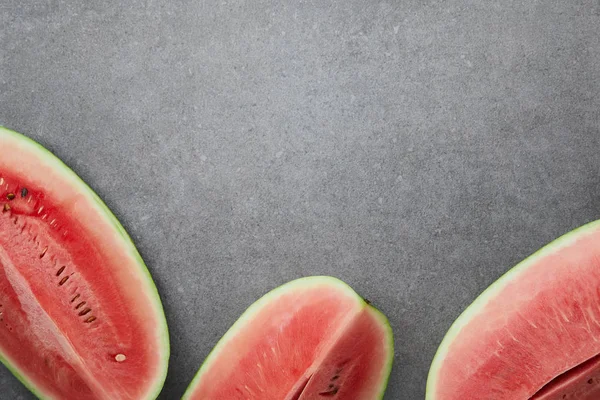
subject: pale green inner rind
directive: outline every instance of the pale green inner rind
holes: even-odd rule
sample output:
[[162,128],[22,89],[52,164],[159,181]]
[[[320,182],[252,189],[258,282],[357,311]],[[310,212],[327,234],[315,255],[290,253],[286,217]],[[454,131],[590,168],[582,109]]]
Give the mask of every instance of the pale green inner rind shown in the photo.
[[367,312],[371,313],[373,317],[379,321],[384,331],[387,346],[386,351],[387,358],[386,365],[382,373],[384,378],[380,385],[381,390],[377,398],[382,399],[385,393],[388,383],[394,360],[394,344],[393,331],[388,319],[383,313],[376,308],[368,304],[367,308]]
[[[314,276],[297,279],[274,289],[266,294],[250,306],[226,333],[219,341],[215,347],[210,353],[191,382],[181,400],[189,400],[204,373],[209,370],[213,362],[217,359],[222,348],[245,327],[251,322],[255,315],[259,313],[266,305],[275,300],[280,296],[286,293],[302,287],[310,287],[326,284],[330,286],[336,286],[342,289],[352,296],[356,298],[357,303],[361,306],[367,306],[364,301],[352,288],[342,281],[336,278],[328,276]],[[385,316],[373,307],[369,307],[371,311],[382,321],[382,325],[388,328],[386,332],[389,337],[388,343],[390,350],[388,354],[390,358],[388,362],[386,384],[389,377],[389,373],[393,359],[393,336],[391,328]],[[385,389],[385,384],[382,389],[381,397]]]
[[47,394],[43,394],[37,387],[24,377],[22,371],[16,367],[14,363],[12,363],[0,350],[0,361],[20,382],[31,392],[38,398],[43,400],[50,399]]
[[524,260],[508,271],[492,284],[477,297],[473,303],[466,308],[451,326],[442,341],[433,359],[428,376],[426,391],[426,400],[435,400],[435,397],[438,373],[448,352],[450,346],[460,332],[471,320],[476,315],[483,309],[488,302],[498,295],[507,284],[516,278],[530,267],[541,259],[547,256],[555,253],[577,241],[580,238],[600,229],[600,219],[582,226],[564,235],[545,246]]
[[[166,377],[170,350],[168,328],[162,305],[158,291],[146,266],[128,234],[114,215],[97,195],[78,175],[53,154],[38,143],[31,139],[7,128],[0,126],[0,135],[6,135],[32,154],[38,157],[55,170],[60,172],[64,178],[70,182],[80,193],[86,195],[90,201],[110,223],[126,245],[130,253],[137,262],[138,269],[144,279],[159,324],[157,330],[161,339],[163,356],[161,366],[162,370],[157,374],[157,378],[148,394],[148,398],[156,399],[162,388]],[[40,398],[44,398],[44,394],[32,383],[25,378],[23,373],[2,354],[0,354],[0,361],[33,393]]]

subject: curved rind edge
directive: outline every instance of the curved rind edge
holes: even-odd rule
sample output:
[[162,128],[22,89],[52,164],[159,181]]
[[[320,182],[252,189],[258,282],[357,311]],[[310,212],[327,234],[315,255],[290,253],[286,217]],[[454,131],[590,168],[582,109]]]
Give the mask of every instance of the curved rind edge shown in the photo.
[[374,318],[378,320],[383,328],[387,344],[386,353],[388,357],[384,372],[384,379],[381,383],[381,391],[379,394],[378,399],[382,400],[388,385],[394,359],[394,346],[395,348],[393,333],[393,329],[387,317],[378,309],[371,305],[367,305],[367,312],[371,313]]
[[[50,151],[34,140],[13,130],[0,125],[0,135],[8,135],[21,144],[28,146],[32,151],[55,167],[57,171],[61,171],[81,192],[87,194],[100,211],[122,237],[130,252],[137,262],[139,270],[146,279],[148,287],[152,292],[150,297],[153,298],[157,313],[157,320],[162,322],[162,331],[160,335],[164,346],[164,354],[162,362],[163,370],[158,376],[154,385],[148,393],[148,398],[156,399],[163,388],[167,373],[170,354],[170,343],[167,323],[159,293],[148,269],[127,232],[112,212],[89,185],[61,160]],[[46,399],[45,395],[41,394],[39,390],[24,377],[22,372],[0,353],[0,362],[8,368],[18,380],[40,399]]]
[[549,243],[510,269],[483,291],[459,316],[449,328],[437,350],[432,361],[428,375],[426,387],[426,400],[436,400],[435,396],[435,392],[437,380],[437,374],[446,355],[450,345],[458,335],[462,329],[486,304],[512,280],[529,267],[540,259],[556,252],[568,246],[573,243],[579,238],[592,232],[600,228],[600,220],[596,220],[588,223],[563,235]]
[[311,276],[293,280],[275,288],[268,292],[247,308],[244,312],[219,341],[206,358],[198,371],[192,380],[182,398],[182,400],[189,400],[196,387],[205,371],[209,369],[213,360],[217,358],[220,351],[227,343],[230,339],[234,337],[252,318],[256,314],[267,304],[274,299],[284,293],[301,286],[311,286],[325,283],[338,286],[347,291],[356,298],[359,303],[364,301],[349,285],[337,278],[329,276]]
[[43,394],[23,376],[22,372],[17,368],[0,352],[0,361],[13,375],[15,377],[33,394],[38,398],[42,400],[47,400],[52,399]]

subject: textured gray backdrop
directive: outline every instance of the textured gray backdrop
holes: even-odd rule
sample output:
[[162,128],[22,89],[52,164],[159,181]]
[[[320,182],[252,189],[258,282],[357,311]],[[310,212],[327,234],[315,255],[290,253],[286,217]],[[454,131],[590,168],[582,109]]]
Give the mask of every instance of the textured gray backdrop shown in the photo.
[[[394,329],[396,341],[395,365],[385,399],[423,399],[428,366],[444,333],[463,308],[505,270],[552,239],[600,215],[600,2],[596,0],[548,1],[517,0],[297,1],[232,0],[42,1],[0,0],[0,123],[37,139],[64,160],[100,194],[128,229],[151,270],[162,296],[173,342],[170,370],[161,399],[177,399],[215,342],[256,298],[285,281],[306,275],[329,274],[345,280],[387,314]],[[0,370],[0,397],[26,400],[32,397],[4,368]]]

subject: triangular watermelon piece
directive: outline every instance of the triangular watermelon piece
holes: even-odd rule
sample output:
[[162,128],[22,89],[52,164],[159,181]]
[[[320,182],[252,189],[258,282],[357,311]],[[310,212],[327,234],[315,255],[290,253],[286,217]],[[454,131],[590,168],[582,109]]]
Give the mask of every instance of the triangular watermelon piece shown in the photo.
[[374,400],[383,396],[393,361],[393,342],[392,331],[386,318],[341,281],[330,277],[309,277],[293,281],[270,292],[250,307],[224,336],[203,364],[184,396],[188,400],[271,400],[345,399],[360,400]]

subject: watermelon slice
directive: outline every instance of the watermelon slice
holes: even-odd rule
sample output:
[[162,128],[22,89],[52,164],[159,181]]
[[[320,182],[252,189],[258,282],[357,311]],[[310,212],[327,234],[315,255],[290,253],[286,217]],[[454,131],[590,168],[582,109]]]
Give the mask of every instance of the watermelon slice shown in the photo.
[[202,366],[185,394],[183,399],[222,400],[250,399],[265,400],[347,399],[358,400],[373,400],[383,396],[393,361],[393,341],[391,329],[384,315],[369,305],[343,282],[331,277],[310,277],[293,281],[274,290],[252,305],[223,337]]
[[595,400],[600,399],[600,220],[582,227],[553,242],[515,267],[492,285],[467,308],[448,331],[432,363],[427,384],[427,400],[511,399],[554,400],[572,399]]
[[152,280],[137,251],[120,224],[97,196],[69,168],[35,142],[0,126],[0,360],[39,398],[72,399],[155,399],[162,386],[166,374],[169,351],[167,328],[160,300]]

